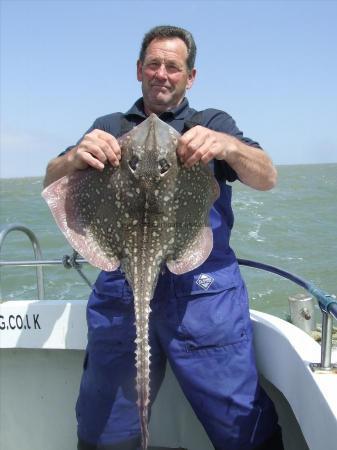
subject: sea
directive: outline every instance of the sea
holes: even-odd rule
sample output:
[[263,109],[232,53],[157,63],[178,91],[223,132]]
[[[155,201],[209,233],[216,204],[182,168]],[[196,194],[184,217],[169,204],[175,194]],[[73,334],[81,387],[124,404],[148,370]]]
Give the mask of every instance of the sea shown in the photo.
[[[299,276],[312,283],[331,294],[337,294],[337,164],[324,164],[320,165],[283,165],[278,167],[278,184],[273,190],[265,192],[253,190],[238,182],[232,183],[235,220],[231,241],[231,245],[239,258],[257,261],[276,266]],[[0,218],[1,228],[13,223],[23,224],[31,229],[39,240],[44,260],[61,260],[66,255],[72,255],[72,250],[57,227],[45,202],[41,196],[43,177],[28,178],[2,179],[0,197]],[[248,288],[251,308],[276,315],[285,319],[289,318],[288,297],[305,292],[302,288],[274,274],[247,267],[240,267]],[[87,299],[91,289],[74,269],[66,269],[61,265],[44,267],[45,300],[72,300]],[[37,298],[36,271],[33,267],[0,266],[2,300],[25,300]],[[14,231],[6,236],[1,248],[0,261],[20,261],[33,259],[34,255],[30,241],[22,232]],[[98,270],[86,264],[82,269],[87,278],[93,283],[98,274]]]

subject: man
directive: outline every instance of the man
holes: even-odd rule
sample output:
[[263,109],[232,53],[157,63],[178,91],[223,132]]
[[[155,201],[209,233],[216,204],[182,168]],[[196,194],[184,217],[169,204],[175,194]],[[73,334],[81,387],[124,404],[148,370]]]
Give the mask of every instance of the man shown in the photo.
[[[121,153],[117,138],[129,128],[142,122],[150,113],[154,113],[183,134],[178,143],[177,154],[183,164],[188,168],[197,163],[210,164],[220,184],[221,194],[210,212],[210,220],[213,231],[214,248],[206,262],[199,268],[183,275],[173,275],[167,270],[161,275],[151,305],[150,330],[151,358],[151,395],[154,400],[164,376],[167,357],[183,390],[216,449],[221,450],[283,450],[281,435],[273,405],[259,385],[252,346],[252,329],[249,317],[247,292],[241,278],[235,255],[229,246],[230,231],[233,224],[233,214],[231,208],[231,188],[226,182],[238,179],[250,187],[261,190],[271,189],[276,183],[276,171],[270,159],[257,143],[243,136],[232,118],[223,111],[211,109],[198,113],[189,107],[184,93],[192,87],[196,74],[194,66],[196,49],[192,34],[178,27],[162,26],[150,30],[144,37],[137,66],[137,78],[141,83],[143,95],[126,114],[116,113],[97,119],[77,145],[68,149],[48,164],[45,186],[72,171],[92,167],[102,171],[106,163],[118,167]],[[78,422],[79,450],[105,449],[118,450],[139,448],[139,418],[136,404],[134,342],[135,337],[132,293],[121,271],[100,273],[88,303],[88,344],[79,396],[76,409]]]

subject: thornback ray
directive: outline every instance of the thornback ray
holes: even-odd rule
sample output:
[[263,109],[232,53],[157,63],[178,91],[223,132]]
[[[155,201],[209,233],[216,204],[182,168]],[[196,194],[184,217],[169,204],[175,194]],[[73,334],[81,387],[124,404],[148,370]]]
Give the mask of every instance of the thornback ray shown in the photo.
[[172,273],[181,274],[196,268],[206,260],[213,248],[213,235],[208,223],[210,208],[219,195],[219,187],[209,167],[200,162],[191,168],[184,168],[176,154],[179,133],[152,113],[147,119],[119,139],[122,157],[119,166],[115,168],[107,164],[102,172],[90,168],[67,175],[47,187],[42,193],[59,227],[73,248],[93,265],[105,271],[114,271],[120,266],[133,290],[136,334],[136,364],[137,370],[136,383],[143,450],[148,447],[148,410],[150,402],[150,361],[149,328],[150,302],[153,296],[159,274],[165,263]]

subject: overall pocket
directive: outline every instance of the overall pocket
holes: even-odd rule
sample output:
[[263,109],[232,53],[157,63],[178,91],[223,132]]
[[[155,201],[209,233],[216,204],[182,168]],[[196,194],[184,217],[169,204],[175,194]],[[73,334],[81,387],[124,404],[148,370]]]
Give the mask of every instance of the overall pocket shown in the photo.
[[249,326],[249,316],[248,301],[246,291],[243,285],[239,285],[216,292],[196,295],[192,295],[178,299],[179,306],[180,326],[180,336],[186,342],[186,351],[192,351],[204,349],[220,348],[246,340]]

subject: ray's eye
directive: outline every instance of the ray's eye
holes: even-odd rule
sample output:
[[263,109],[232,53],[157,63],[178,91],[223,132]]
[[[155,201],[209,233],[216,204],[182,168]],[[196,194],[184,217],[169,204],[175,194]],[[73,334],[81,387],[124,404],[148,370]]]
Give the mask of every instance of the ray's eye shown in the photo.
[[163,158],[159,160],[160,172],[161,174],[165,174],[169,169],[170,168],[170,164],[168,162],[165,158]]
[[137,167],[139,160],[139,158],[135,155],[134,154],[128,162],[129,166],[131,169],[131,170],[135,171]]

